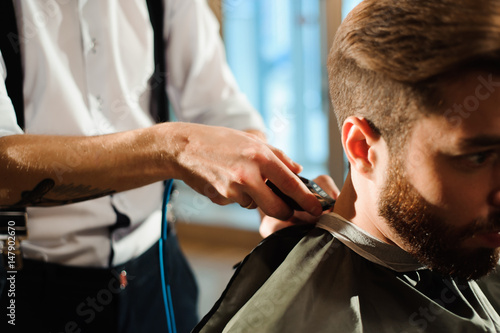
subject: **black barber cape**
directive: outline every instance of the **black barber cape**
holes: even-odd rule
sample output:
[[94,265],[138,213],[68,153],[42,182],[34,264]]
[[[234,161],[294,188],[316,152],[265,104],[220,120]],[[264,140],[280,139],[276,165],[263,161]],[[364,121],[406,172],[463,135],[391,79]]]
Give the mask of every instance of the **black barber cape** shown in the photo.
[[406,252],[398,247],[384,243],[334,213],[322,217],[318,226],[297,226],[284,229],[268,237],[247,256],[238,268],[222,296],[193,332],[247,332],[251,333],[304,332],[310,333],[327,332],[408,332],[500,332],[500,318],[494,307],[499,305],[500,287],[498,275],[493,275],[481,283],[490,301],[475,281],[468,282],[441,276],[425,268]]

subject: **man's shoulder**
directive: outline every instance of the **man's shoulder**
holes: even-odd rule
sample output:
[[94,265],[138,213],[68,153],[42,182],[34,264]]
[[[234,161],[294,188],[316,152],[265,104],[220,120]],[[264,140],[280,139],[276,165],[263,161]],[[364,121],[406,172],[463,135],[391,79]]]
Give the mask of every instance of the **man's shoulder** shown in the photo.
[[[333,241],[333,236],[327,231],[316,227],[312,224],[287,227],[277,231],[260,242],[237,266],[234,274],[222,295],[210,311],[202,320],[193,332],[221,332],[227,323],[254,295],[270,278],[273,274],[276,275],[278,270],[289,257],[302,258],[318,250],[318,246],[326,246],[329,239]],[[310,243],[311,240],[316,240],[315,244]],[[296,252],[300,248],[299,254]]]
[[319,238],[329,239],[330,240],[334,238],[328,231],[317,227],[313,224],[306,224],[288,227],[277,231],[261,241],[252,251],[238,266],[243,266],[249,264],[254,265],[257,260],[262,262],[270,270],[275,271],[298,244],[306,242],[310,239]]

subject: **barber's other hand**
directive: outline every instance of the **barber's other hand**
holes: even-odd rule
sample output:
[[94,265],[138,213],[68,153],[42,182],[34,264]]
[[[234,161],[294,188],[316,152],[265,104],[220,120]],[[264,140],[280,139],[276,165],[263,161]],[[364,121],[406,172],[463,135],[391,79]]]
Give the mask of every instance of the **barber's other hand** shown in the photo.
[[175,137],[179,143],[176,159],[179,173],[175,178],[180,179],[198,192],[208,197],[216,204],[223,205],[235,202],[246,208],[259,208],[267,215],[282,220],[288,220],[294,212],[264,183],[268,179],[274,183],[281,191],[300,203],[305,210],[314,216],[319,216],[321,212],[321,205],[315,197],[299,179],[295,174],[299,173],[302,168],[281,151],[267,144],[258,136],[253,134],[226,128],[192,124],[177,123],[176,126],[183,126],[182,141]]
[[[266,237],[275,232],[286,227],[298,224],[316,223],[320,217],[311,215],[306,212],[300,211],[295,211],[292,217],[286,220],[281,220],[267,215],[263,217],[260,226],[259,231],[262,237]],[[336,200],[340,192],[335,183],[331,177],[326,175],[321,175],[314,179],[314,181],[333,198]],[[329,212],[333,210],[333,208],[324,212],[325,213]]]

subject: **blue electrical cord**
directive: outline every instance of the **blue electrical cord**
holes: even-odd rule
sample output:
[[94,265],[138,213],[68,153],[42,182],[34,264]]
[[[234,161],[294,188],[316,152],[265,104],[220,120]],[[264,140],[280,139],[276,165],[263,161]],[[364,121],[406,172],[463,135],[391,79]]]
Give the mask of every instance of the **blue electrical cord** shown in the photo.
[[168,333],[177,333],[176,329],[174,313],[172,301],[171,291],[169,282],[168,267],[164,263],[164,253],[163,248],[166,243],[167,239],[168,224],[167,217],[167,205],[169,201],[172,188],[173,184],[173,179],[166,181],[164,196],[163,195],[161,230],[161,237],[159,241],[159,254],[160,264],[161,280],[163,297],[167,321],[168,329]]

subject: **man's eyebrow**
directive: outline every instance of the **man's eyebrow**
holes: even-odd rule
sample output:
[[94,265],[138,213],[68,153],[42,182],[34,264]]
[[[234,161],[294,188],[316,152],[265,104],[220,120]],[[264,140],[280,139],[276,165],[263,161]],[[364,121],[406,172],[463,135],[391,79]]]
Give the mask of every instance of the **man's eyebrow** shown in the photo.
[[462,139],[459,145],[464,148],[481,147],[485,147],[496,146],[500,145],[500,136],[490,135],[483,135],[479,136]]

